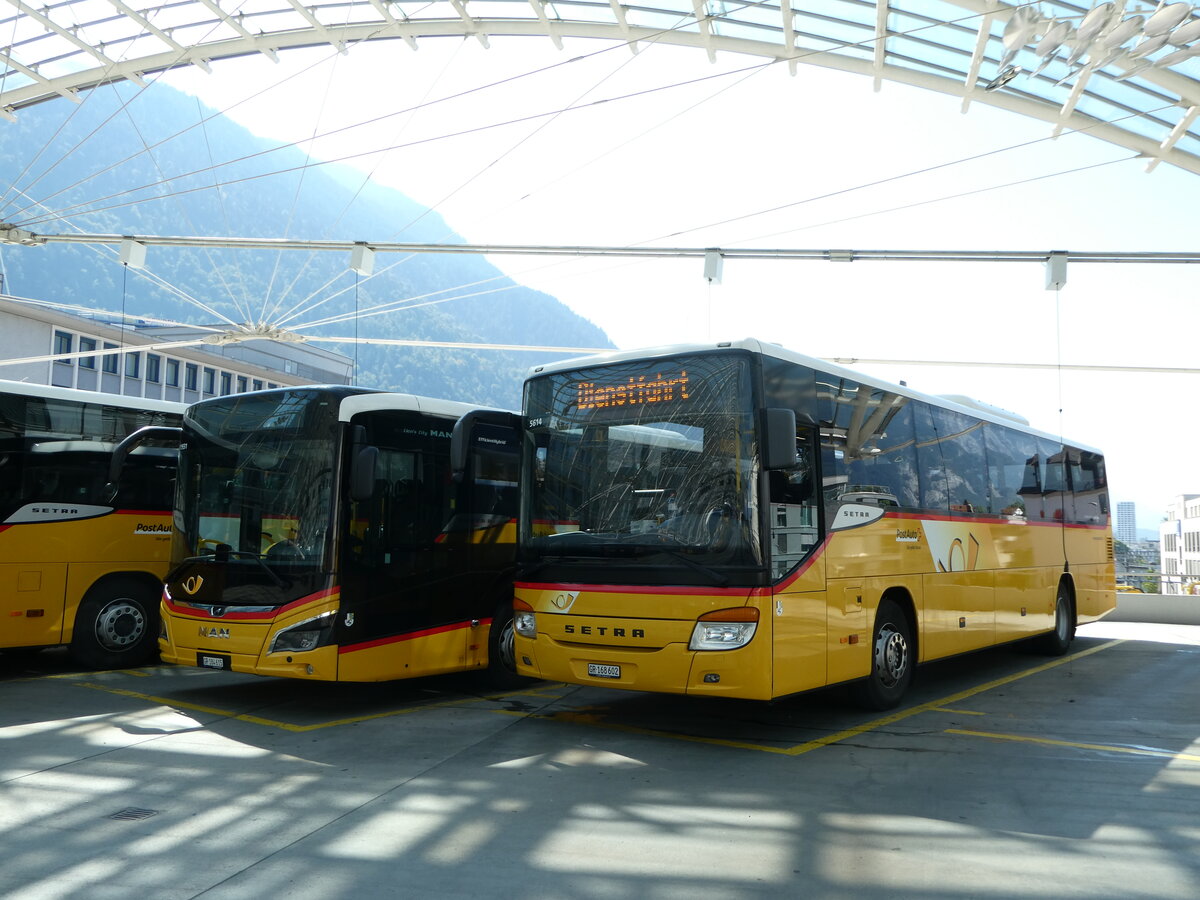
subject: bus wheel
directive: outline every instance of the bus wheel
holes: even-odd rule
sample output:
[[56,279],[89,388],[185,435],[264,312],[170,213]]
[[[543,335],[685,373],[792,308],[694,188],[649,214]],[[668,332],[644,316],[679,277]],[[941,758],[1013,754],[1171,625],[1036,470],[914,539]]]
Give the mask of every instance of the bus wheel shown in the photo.
[[159,614],[157,608],[158,596],[153,589],[133,579],[114,579],[93,587],[85,596],[77,612],[71,645],[71,654],[80,664],[95,668],[115,668],[139,665],[151,659],[156,649]]
[[488,679],[494,687],[507,689],[517,687],[528,681],[516,673],[515,636],[511,599],[500,603],[495,612],[489,633],[488,658]]
[[879,604],[873,633],[871,674],[856,686],[856,698],[863,707],[876,710],[890,709],[898,705],[912,680],[914,663],[912,636],[908,620],[897,603],[884,598]]
[[1066,584],[1060,584],[1056,595],[1054,630],[1035,639],[1035,646],[1038,651],[1048,656],[1060,656],[1066,653],[1074,636],[1074,623],[1069,589]]

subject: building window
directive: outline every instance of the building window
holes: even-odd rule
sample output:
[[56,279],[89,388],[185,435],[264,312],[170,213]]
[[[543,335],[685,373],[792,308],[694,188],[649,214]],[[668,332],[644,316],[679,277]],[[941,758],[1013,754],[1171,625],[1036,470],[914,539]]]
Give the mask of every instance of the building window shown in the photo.
[[124,369],[126,378],[136,379],[140,378],[141,358],[141,353],[129,353],[125,355],[125,362]]
[[272,382],[268,382],[268,385],[267,385],[269,389],[275,389],[279,386],[277,384]]
[[[54,354],[59,355],[68,354],[73,351],[73,334],[66,332],[56,330],[54,333]],[[68,359],[58,359],[54,362],[64,365],[71,365],[72,361]]]
[[[93,351],[97,348],[97,343],[96,339],[85,337],[80,337],[79,342],[79,349],[81,352],[88,351]],[[79,367],[86,369],[95,369],[96,364],[94,355],[79,358]]]
[[248,389],[248,380],[246,376],[237,376],[237,393],[245,393]]
[[[119,368],[118,354],[110,353],[103,357],[102,368],[103,372],[111,374],[118,374]],[[108,350],[115,350],[118,345],[107,342],[104,342],[103,349]]]
[[214,369],[209,367],[204,367],[203,372],[203,391],[205,394],[212,395],[215,393],[216,373]]
[[167,386],[174,387],[179,387],[179,379],[180,365],[178,360],[169,358],[165,362],[165,382]]
[[252,389],[255,391],[259,391],[263,389],[263,381],[260,379],[254,379],[252,382]]
[[185,370],[185,389],[192,391],[198,390],[198,367],[196,364],[188,363]]
[[229,395],[232,391],[232,375],[228,372],[222,372],[220,376],[221,392],[222,396]]
[[161,357],[155,354],[146,354],[146,381],[149,383],[159,383],[160,379]]

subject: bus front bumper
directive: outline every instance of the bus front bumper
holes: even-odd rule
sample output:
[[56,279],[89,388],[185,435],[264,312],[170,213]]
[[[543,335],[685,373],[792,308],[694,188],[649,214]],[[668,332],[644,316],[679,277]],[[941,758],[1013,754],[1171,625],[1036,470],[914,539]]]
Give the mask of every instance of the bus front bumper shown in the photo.
[[766,641],[752,641],[742,648],[718,651],[693,651],[684,643],[672,643],[656,649],[635,649],[567,643],[540,634],[533,638],[515,637],[515,655],[519,674],[547,680],[628,690],[766,700],[771,698],[770,660]]

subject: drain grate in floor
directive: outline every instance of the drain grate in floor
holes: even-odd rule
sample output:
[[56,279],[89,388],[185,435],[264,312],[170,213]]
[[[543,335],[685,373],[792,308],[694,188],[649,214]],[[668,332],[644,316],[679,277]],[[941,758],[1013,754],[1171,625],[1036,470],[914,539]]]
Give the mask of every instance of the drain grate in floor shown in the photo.
[[121,821],[133,821],[145,819],[156,815],[160,811],[156,810],[137,808],[126,808],[109,816],[109,818]]

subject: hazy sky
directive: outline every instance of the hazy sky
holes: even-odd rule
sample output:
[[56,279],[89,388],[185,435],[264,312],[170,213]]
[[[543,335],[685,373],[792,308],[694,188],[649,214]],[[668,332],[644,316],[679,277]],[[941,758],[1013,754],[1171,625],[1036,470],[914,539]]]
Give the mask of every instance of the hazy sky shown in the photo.
[[[291,141],[374,118],[380,122],[307,145],[316,159],[332,159],[382,148],[393,149],[347,162],[433,208],[471,243],[712,247],[985,250],[1186,250],[1198,247],[1200,179],[1163,163],[1151,174],[1123,148],[1071,133],[1051,142],[1049,125],[975,104],[964,116],[957,98],[886,83],[877,94],[868,78],[801,65],[794,77],[760,59],[720,53],[714,66],[700,50],[645,45],[640,54],[597,41],[574,41],[558,52],[544,39],[497,37],[486,52],[474,39],[425,39],[416,53],[399,41],[359,45],[343,57],[326,48],[283,53],[279,65],[260,59],[215,62],[211,76],[192,69],[166,79],[220,110],[253,96],[227,114],[259,135]],[[1064,290],[1047,292],[1041,264],[726,261],[721,285],[707,284],[700,260],[560,260],[496,257],[493,262],[525,284],[547,291],[602,327],[623,348],[753,335],[819,357],[1003,361],[1105,365],[1194,366],[1198,329],[1196,270],[1189,266],[1072,264]],[[1173,495],[1200,490],[1200,426],[1194,404],[1200,377],[875,365],[858,368],[933,393],[967,394],[1025,415],[1037,427],[1102,448],[1108,457],[1112,499],[1136,501],[1140,528],[1155,528]],[[465,96],[404,113],[416,105],[466,92]],[[396,240],[396,235],[363,234],[359,240]],[[553,116],[544,113],[620,97]]]

